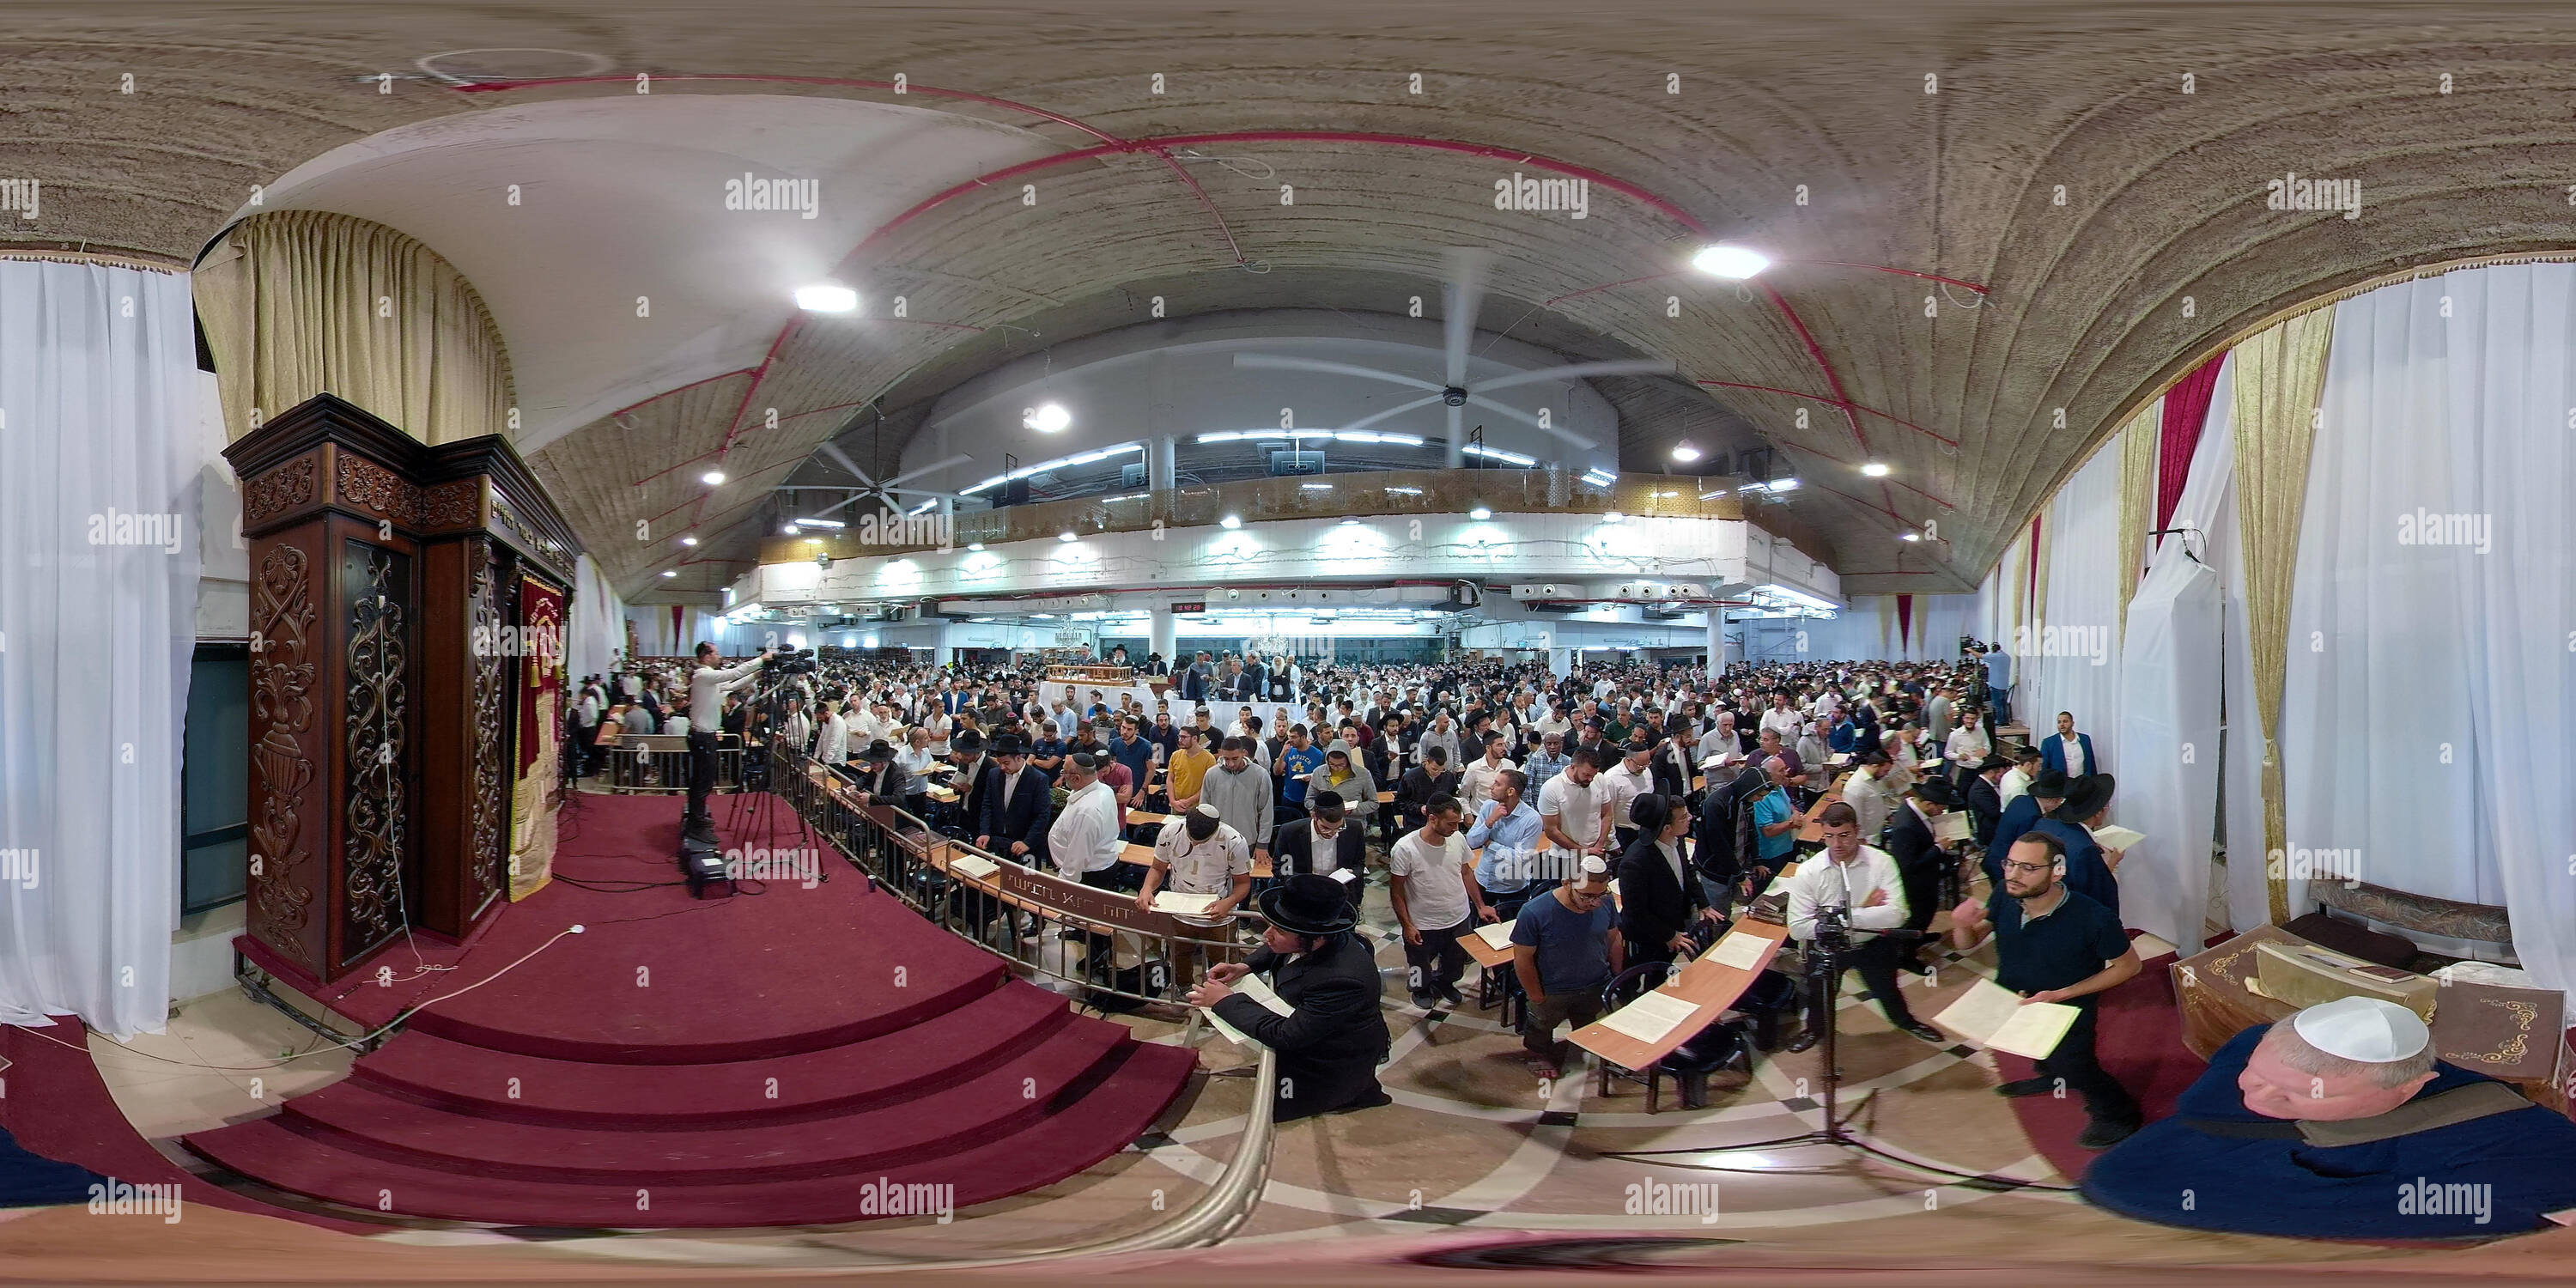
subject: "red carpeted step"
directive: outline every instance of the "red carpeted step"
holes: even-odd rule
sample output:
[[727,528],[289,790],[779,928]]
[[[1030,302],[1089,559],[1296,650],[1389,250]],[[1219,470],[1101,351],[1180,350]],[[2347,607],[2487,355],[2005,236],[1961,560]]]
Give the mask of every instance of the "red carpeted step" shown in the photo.
[[857,1175],[734,1184],[666,1186],[532,1181],[501,1181],[343,1152],[279,1126],[274,1118],[189,1138],[190,1146],[209,1159],[288,1191],[365,1210],[442,1219],[566,1228],[720,1228],[845,1223],[893,1214],[868,1209],[883,1184],[949,1185],[958,1208],[1024,1192],[1070,1177],[1120,1150],[1150,1125],[1176,1095],[1196,1062],[1194,1053],[1184,1048],[1138,1043],[1119,1067],[1073,1105],[1025,1128],[955,1154]]
[[1015,980],[913,1028],[856,1043],[769,1060],[679,1065],[598,1064],[498,1053],[421,1032],[406,1032],[354,1065],[351,1080],[398,1097],[480,1117],[522,1123],[646,1127],[785,1120],[859,1108],[954,1082],[1027,1050],[1076,1020],[1061,996]]
[[604,1126],[543,1126],[470,1117],[412,1103],[348,1081],[289,1101],[274,1122],[334,1150],[511,1181],[577,1180],[650,1186],[676,1186],[844,1175],[936,1159],[1006,1135],[1078,1101],[1134,1041],[1121,1026],[1097,1022],[1061,1028],[1030,1051],[935,1092],[833,1117],[764,1125],[722,1125],[699,1129],[627,1130]]
[[547,971],[527,971],[416,1014],[408,1028],[488,1050],[580,1062],[662,1065],[752,1060],[811,1052],[898,1032],[950,1011],[995,988],[1006,972],[1002,962],[909,913],[880,893],[870,898],[893,906],[828,946],[811,942],[749,960],[717,960],[735,948],[662,940],[639,944],[601,937],[552,950]]

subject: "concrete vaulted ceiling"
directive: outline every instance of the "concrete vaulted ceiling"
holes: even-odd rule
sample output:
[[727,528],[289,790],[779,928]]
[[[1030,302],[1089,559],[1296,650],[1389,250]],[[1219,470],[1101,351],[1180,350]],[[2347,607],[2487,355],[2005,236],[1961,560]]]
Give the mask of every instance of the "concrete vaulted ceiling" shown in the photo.
[[[720,7],[125,5],[102,11],[17,6],[0,41],[0,171],[45,182],[43,218],[9,222],[0,237],[190,259],[259,186],[405,228],[460,265],[495,306],[530,414],[531,457],[612,578],[629,594],[715,589],[750,557],[766,493],[835,434],[874,470],[945,389],[1047,345],[1141,321],[1154,294],[1172,318],[1253,307],[1392,312],[1435,288],[1446,246],[1498,252],[1481,326],[1576,358],[1669,357],[1680,377],[1597,381],[1622,415],[1622,467],[1655,471],[1673,440],[1772,443],[1810,484],[1788,505],[1851,590],[1963,591],[2124,411],[2216,344],[2284,308],[2367,278],[2473,255],[2568,250],[2576,169],[2576,18],[2386,6],[2181,6],[2107,13],[2039,4],[1580,8],[1520,3],[1316,6],[1256,14],[1112,1],[1075,8],[869,9],[752,0]],[[749,222],[682,193],[740,166],[826,180],[823,219]],[[909,320],[795,320],[777,284],[833,264],[873,300],[905,294]],[[582,239],[501,214],[488,193],[519,166],[596,214]],[[1494,180],[1559,165],[1592,177],[1588,217],[1494,209]],[[2266,180],[2293,173],[2359,181],[2361,217],[2266,209]],[[1679,271],[1704,238],[1755,244],[1785,261],[1746,291]],[[640,277],[669,293],[648,327],[610,325]],[[1031,168],[898,221],[924,195],[1023,162]],[[732,481],[710,493],[695,477],[719,448]],[[666,538],[686,525],[706,538],[682,565]],[[1935,519],[1945,541],[1902,545],[1895,534]],[[1896,467],[1883,482],[1856,472],[1872,456]]]

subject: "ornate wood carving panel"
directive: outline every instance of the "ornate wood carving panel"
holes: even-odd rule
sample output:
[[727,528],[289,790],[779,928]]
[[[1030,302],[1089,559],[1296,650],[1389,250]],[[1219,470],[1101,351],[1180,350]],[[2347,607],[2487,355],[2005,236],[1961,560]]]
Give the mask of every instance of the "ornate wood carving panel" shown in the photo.
[[336,452],[336,488],[340,501],[408,526],[418,526],[423,508],[420,489],[366,457],[343,449]]
[[248,929],[253,936],[299,966],[318,973],[320,953],[312,913],[322,882],[313,841],[320,831],[312,791],[319,773],[316,722],[315,570],[305,551],[290,543],[268,543],[253,586],[251,678],[252,797]]
[[[488,649],[474,658],[472,684],[473,771],[475,776],[470,859],[478,909],[500,895],[506,889],[509,724],[505,692],[510,666],[499,650]],[[472,629],[478,639],[499,639],[505,620],[499,601],[492,545],[488,538],[476,537],[468,540]]]
[[346,709],[343,860],[345,887],[343,965],[405,928],[403,885],[409,815],[408,783],[411,560],[400,552],[355,541],[344,541],[341,580],[347,638],[344,655]]
[[244,497],[245,522],[258,523],[313,501],[315,492],[318,454],[307,454],[278,467],[273,471],[250,482]]

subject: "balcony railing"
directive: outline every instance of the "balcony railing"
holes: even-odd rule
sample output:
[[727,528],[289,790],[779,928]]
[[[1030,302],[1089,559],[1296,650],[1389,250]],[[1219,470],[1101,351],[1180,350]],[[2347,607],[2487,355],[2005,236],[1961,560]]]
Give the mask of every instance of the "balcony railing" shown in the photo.
[[1217,525],[1230,515],[1246,523],[1306,518],[1463,515],[1481,505],[1498,513],[1563,512],[1730,519],[1746,517],[1737,492],[1741,479],[1627,474],[1605,486],[1590,484],[1559,466],[1530,469],[1380,471],[1259,479],[1150,492],[1032,503],[957,514],[952,533],[934,532],[935,513],[896,526],[847,510],[848,528],[764,541],[762,563],[803,562],[825,554],[836,559],[1051,538],[1068,531],[1081,535]]

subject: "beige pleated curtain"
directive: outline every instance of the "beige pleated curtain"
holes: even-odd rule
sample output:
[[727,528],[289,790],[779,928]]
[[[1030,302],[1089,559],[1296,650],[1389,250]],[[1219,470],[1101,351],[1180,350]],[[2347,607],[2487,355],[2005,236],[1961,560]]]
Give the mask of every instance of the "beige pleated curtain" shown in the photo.
[[2120,513],[2118,535],[2121,579],[2118,589],[2118,640],[2125,640],[2126,613],[2140,582],[2156,488],[2156,471],[2164,401],[2158,397],[2139,410],[2121,430]]
[[[2286,849],[2283,776],[2277,739],[2286,669],[2288,619],[2313,436],[2320,410],[2334,311],[2320,307],[2270,328],[2234,347],[2233,418],[2239,525],[2245,574],[2246,627],[2252,657],[2255,698],[2264,750],[2261,778],[2266,855]],[[2276,924],[2288,919],[2287,886],[2282,870],[2266,862],[2269,920]]]
[[515,396],[510,365],[499,331],[470,281],[417,239],[380,224],[330,212],[290,211],[255,216],[234,227],[194,272],[198,310],[216,363],[228,434],[232,440],[319,392],[329,392],[364,408],[424,442],[441,443],[495,433],[507,435]]

